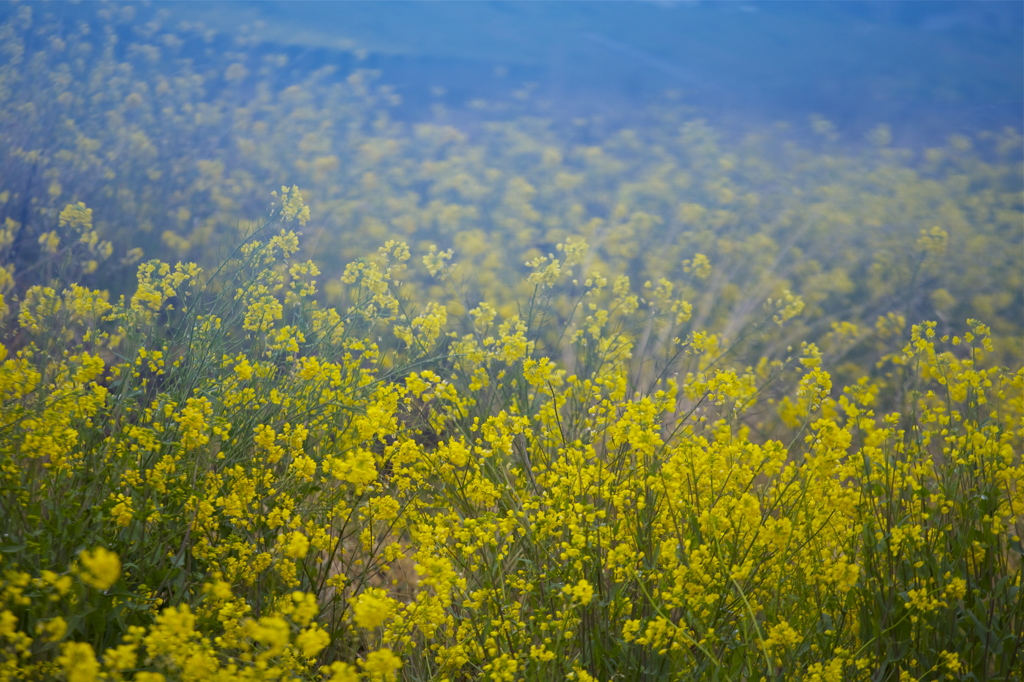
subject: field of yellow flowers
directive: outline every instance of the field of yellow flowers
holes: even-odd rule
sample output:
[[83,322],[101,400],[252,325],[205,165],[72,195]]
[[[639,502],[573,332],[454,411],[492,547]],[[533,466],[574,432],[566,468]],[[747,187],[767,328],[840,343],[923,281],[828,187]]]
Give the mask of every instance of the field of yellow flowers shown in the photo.
[[1019,132],[960,136],[920,153],[891,148],[884,126],[853,150],[820,118],[802,139],[780,131],[724,141],[711,126],[666,108],[631,130],[510,115],[463,130],[443,123],[400,125],[387,116],[395,95],[366,73],[294,75],[284,59],[191,27],[136,22],[131,6],[100,7],[90,21],[69,21],[45,4],[11,9],[0,34],[0,680],[762,680],[1015,680],[1024,671],[1024,462],[1024,195]]

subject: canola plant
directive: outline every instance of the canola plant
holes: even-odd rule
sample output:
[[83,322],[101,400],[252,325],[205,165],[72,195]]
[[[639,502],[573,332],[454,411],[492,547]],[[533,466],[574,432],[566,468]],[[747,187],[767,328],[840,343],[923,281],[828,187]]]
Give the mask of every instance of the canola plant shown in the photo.
[[1017,679],[1024,666],[1022,573],[1024,394],[1021,320],[1024,256],[1021,136],[1014,131],[963,137],[919,154],[892,148],[882,127],[863,150],[844,149],[829,124],[817,118],[802,143],[762,134],[723,142],[709,126],[666,108],[632,131],[511,116],[468,133],[444,124],[400,125],[386,115],[394,94],[365,74],[315,73],[290,83],[285,59],[240,45],[224,54],[200,27],[139,23],[129,6],[100,7],[90,21],[68,22],[48,5],[13,9],[0,30],[0,404],[0,680],[114,680],[862,680]]

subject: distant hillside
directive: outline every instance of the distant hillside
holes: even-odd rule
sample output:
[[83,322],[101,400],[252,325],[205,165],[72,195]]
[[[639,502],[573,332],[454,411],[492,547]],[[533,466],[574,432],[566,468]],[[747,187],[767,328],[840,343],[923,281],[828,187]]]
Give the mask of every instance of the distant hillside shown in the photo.
[[1024,4],[1009,2],[918,2],[768,3],[664,2],[578,3],[446,2],[292,2],[158,4],[176,19],[203,21],[220,31],[286,47],[309,67],[341,60],[338,53],[356,51],[406,98],[405,116],[423,117],[433,102],[459,108],[477,99],[508,100],[528,82],[532,99],[545,113],[621,115],[670,92],[705,113],[763,122],[779,119],[804,121],[813,112],[837,122],[841,131],[858,135],[880,123],[892,124],[895,134],[912,143],[923,137],[1020,124],[1024,95]]

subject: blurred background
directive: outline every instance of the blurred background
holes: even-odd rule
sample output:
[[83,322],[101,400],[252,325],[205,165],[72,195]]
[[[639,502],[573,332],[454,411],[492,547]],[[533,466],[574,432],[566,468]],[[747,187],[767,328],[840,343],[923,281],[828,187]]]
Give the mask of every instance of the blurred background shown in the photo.
[[722,131],[780,121],[804,121],[814,113],[835,123],[841,135],[855,139],[882,122],[891,126],[894,143],[914,147],[954,134],[1021,126],[1024,98],[1024,3],[1008,1],[695,2],[314,2],[295,0],[270,2],[152,3],[148,11],[166,12],[173,21],[202,22],[225,37],[246,40],[250,48],[287,53],[291,70],[314,70],[330,63],[343,74],[357,68],[374,69],[403,99],[392,115],[406,121],[431,120],[439,111],[470,124],[476,112],[534,113],[548,117],[605,116],[613,126],[643,115],[646,107],[667,100],[690,107]]
[[[688,281],[696,253],[709,258],[716,275],[680,293],[701,312],[692,324],[733,336],[769,298],[796,291],[807,300],[806,327],[791,329],[792,339],[819,339],[839,320],[874,321],[896,311],[908,322],[939,319],[949,331],[968,317],[986,320],[1006,342],[1004,356],[1020,357],[1022,286],[1024,2],[70,2],[0,3],[0,225],[19,291],[51,278],[61,262],[85,263],[80,281],[121,293],[135,287],[137,263],[144,258],[192,260],[209,267],[239,241],[235,229],[265,215],[271,189],[297,185],[313,210],[303,246],[332,285],[323,291],[332,306],[344,298],[338,274],[391,238],[406,241],[416,251],[453,249],[474,299],[459,305],[439,283],[424,284],[424,299],[465,307],[490,299],[506,317],[514,316],[528,261],[554,253],[570,237],[591,244],[589,268],[646,281]],[[84,242],[57,235],[65,207],[80,201],[95,212],[95,239],[88,253],[66,260],[63,250]]]

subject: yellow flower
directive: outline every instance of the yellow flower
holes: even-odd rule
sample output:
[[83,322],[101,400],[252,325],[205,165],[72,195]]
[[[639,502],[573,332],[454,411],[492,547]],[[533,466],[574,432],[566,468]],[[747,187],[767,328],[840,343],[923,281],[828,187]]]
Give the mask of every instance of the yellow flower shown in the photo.
[[514,657],[507,654],[503,654],[485,665],[483,669],[488,674],[488,678],[496,681],[507,682],[513,682],[516,678],[515,674],[519,667],[518,662]]
[[234,369],[235,374],[242,380],[247,381],[251,379],[254,371],[252,366],[244,356],[239,356]]
[[594,591],[593,587],[586,579],[580,579],[575,586],[565,585],[562,590],[564,594],[571,596],[574,601],[582,606],[588,604],[593,600]]
[[80,561],[85,570],[79,573],[80,579],[88,585],[102,591],[111,587],[119,578],[121,567],[121,563],[117,554],[102,547],[97,547],[94,551],[84,550],[79,555]]
[[395,609],[395,601],[387,596],[384,590],[377,588],[371,588],[360,594],[353,607],[353,618],[357,625],[366,629],[373,629],[384,623],[393,613]]
[[450,249],[439,253],[436,246],[430,244],[428,252],[422,259],[424,265],[431,276],[435,276],[445,268],[447,261],[451,259],[454,252]]
[[803,638],[785,619],[780,619],[779,623],[770,627],[765,643],[768,647],[777,646],[786,649],[792,648],[801,642]]
[[92,227],[92,210],[87,207],[82,201],[75,204],[69,204],[59,213],[59,223],[61,227],[69,227],[73,229],[80,229],[84,230]]
[[92,647],[88,643],[76,642],[68,642],[61,646],[61,655],[57,660],[65,672],[68,682],[93,682],[100,679],[100,667]]
[[36,627],[37,633],[41,635],[43,640],[49,642],[56,642],[63,638],[66,633],[67,627],[66,621],[61,617],[57,616],[49,620],[38,623]]
[[324,630],[320,629],[318,625],[314,624],[311,628],[302,631],[295,639],[295,644],[301,652],[303,657],[309,659],[316,657],[330,642],[330,636]]
[[290,558],[301,559],[305,558],[308,551],[309,541],[307,537],[300,532],[296,531],[288,534],[279,536],[277,541],[284,546],[283,552],[285,556]]
[[265,616],[256,621],[247,621],[246,626],[246,632],[252,639],[269,648],[260,656],[268,658],[280,655],[289,644],[289,636],[290,630],[287,621],[279,616]]
[[289,609],[292,621],[301,626],[306,627],[318,613],[320,609],[316,599],[316,595],[311,593],[293,592],[291,596],[293,603]]
[[57,252],[60,243],[60,239],[56,232],[57,231],[50,231],[43,234],[39,237],[39,242],[40,244],[46,252],[52,254]]
[[397,672],[401,667],[401,660],[389,649],[380,649],[369,654],[364,661],[359,662],[371,681],[391,682],[397,678]]
[[372,453],[365,450],[358,450],[347,455],[346,459],[334,458],[325,461],[324,468],[330,472],[332,476],[340,480],[347,481],[358,487],[367,485],[377,479],[378,474]]
[[165,677],[162,673],[141,671],[136,673],[134,679],[135,682],[165,682]]
[[711,265],[707,256],[701,253],[697,253],[692,260],[687,259],[683,263],[684,272],[691,273],[697,278],[703,280],[709,278],[711,271]]
[[111,500],[117,502],[110,512],[110,516],[119,527],[126,527],[131,522],[134,512],[131,499],[120,493],[116,495],[112,495]]
[[64,575],[60,575],[52,571],[44,570],[41,574],[42,579],[48,584],[54,586],[60,596],[66,595],[72,585],[72,580],[70,576]]
[[286,220],[298,220],[300,224],[305,225],[308,221],[310,216],[309,207],[304,204],[302,195],[296,185],[290,188],[282,185],[281,196],[283,215]]
[[330,677],[325,677],[325,682],[359,682],[359,674],[353,665],[342,662],[336,662],[322,670],[325,674],[329,673]]

